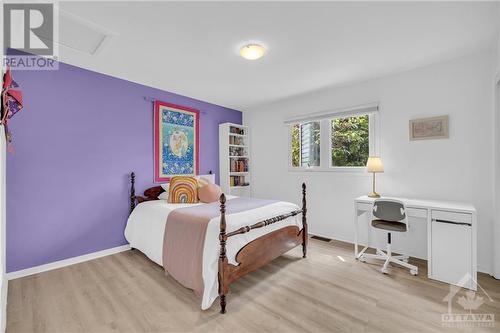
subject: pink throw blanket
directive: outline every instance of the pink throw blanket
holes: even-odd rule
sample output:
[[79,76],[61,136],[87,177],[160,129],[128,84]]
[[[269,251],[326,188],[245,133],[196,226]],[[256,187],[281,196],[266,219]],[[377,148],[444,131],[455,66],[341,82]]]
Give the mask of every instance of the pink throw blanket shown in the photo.
[[[165,228],[163,246],[163,266],[166,273],[170,274],[173,278],[184,286],[194,290],[197,295],[202,295],[204,286],[202,274],[203,264],[203,252],[206,232],[209,222],[215,217],[220,216],[220,207],[218,202],[198,205],[173,210],[168,216]],[[249,198],[235,198],[226,201],[226,214],[232,214],[265,206],[276,202],[277,201]]]

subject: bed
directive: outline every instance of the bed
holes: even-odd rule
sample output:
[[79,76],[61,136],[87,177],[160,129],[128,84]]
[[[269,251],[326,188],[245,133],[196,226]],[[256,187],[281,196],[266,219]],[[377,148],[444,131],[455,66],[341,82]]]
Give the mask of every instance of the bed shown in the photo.
[[[218,296],[220,301],[220,313],[226,313],[226,298],[231,283],[243,276],[259,268],[298,245],[302,245],[303,258],[307,253],[306,185],[302,183],[302,208],[289,202],[244,198],[221,195],[219,202],[211,204],[173,204],[156,198],[164,191],[161,185],[144,190],[144,196],[136,196],[135,191],[135,174],[131,172],[130,205],[130,214],[125,231],[125,236],[132,247],[144,253],[149,259],[165,268],[167,274],[171,275],[184,286],[194,290],[202,298],[201,309],[208,309]],[[190,229],[182,229],[198,223],[189,220],[204,211],[211,211],[213,215],[208,215],[205,233],[198,234]],[[199,266],[201,287],[197,287],[196,281],[190,281]],[[199,242],[200,259],[197,264],[195,248],[196,239],[204,239]],[[178,271],[181,262],[183,266],[192,266],[193,271]],[[179,220],[176,228],[175,219]]]

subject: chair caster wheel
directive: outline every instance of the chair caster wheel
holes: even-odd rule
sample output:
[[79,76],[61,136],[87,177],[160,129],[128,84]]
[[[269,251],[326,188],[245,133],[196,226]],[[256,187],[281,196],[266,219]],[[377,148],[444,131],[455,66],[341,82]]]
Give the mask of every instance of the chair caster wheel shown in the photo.
[[410,270],[410,274],[414,276],[417,276],[418,274],[418,270]]
[[388,270],[386,268],[382,268],[381,271],[383,274],[388,274]]
[[365,263],[366,261],[366,260],[363,256],[359,258],[359,261]]

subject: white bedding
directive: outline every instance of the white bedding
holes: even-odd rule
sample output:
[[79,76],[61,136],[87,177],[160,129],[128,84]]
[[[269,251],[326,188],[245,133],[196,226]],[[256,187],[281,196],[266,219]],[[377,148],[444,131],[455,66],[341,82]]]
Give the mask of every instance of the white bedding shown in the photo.
[[[171,204],[164,200],[155,200],[141,203],[137,206],[129,217],[125,231],[125,237],[133,248],[138,249],[158,265],[162,265],[163,237],[168,214],[175,209],[199,204]],[[201,307],[204,310],[209,308],[218,296],[218,259],[220,246],[218,237],[220,217],[215,217],[208,224],[204,246],[202,275],[204,284]],[[272,217],[300,209],[297,205],[287,202],[277,202],[265,206],[233,214],[226,215],[227,232],[233,231],[243,226],[249,225]],[[236,265],[235,256],[241,248],[256,238],[286,226],[294,225],[301,228],[301,215],[297,215],[271,225],[253,230],[247,233],[230,237],[226,244],[226,253],[229,263]],[[228,201],[236,196],[227,196]]]

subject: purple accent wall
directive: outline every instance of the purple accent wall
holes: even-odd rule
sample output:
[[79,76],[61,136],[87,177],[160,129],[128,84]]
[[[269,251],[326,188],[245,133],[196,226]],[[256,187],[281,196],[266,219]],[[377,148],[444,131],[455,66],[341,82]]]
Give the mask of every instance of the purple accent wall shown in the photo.
[[6,236],[7,273],[126,244],[123,233],[129,210],[129,171],[136,171],[136,188],[138,194],[153,184],[153,103],[143,99],[149,97],[194,108],[200,110],[200,173],[204,174],[211,170],[218,174],[218,124],[225,122],[242,123],[241,112],[61,63],[58,71],[16,71],[13,76],[23,89],[25,106],[23,111],[15,116],[10,124],[14,137],[15,153],[7,155],[7,224]]

